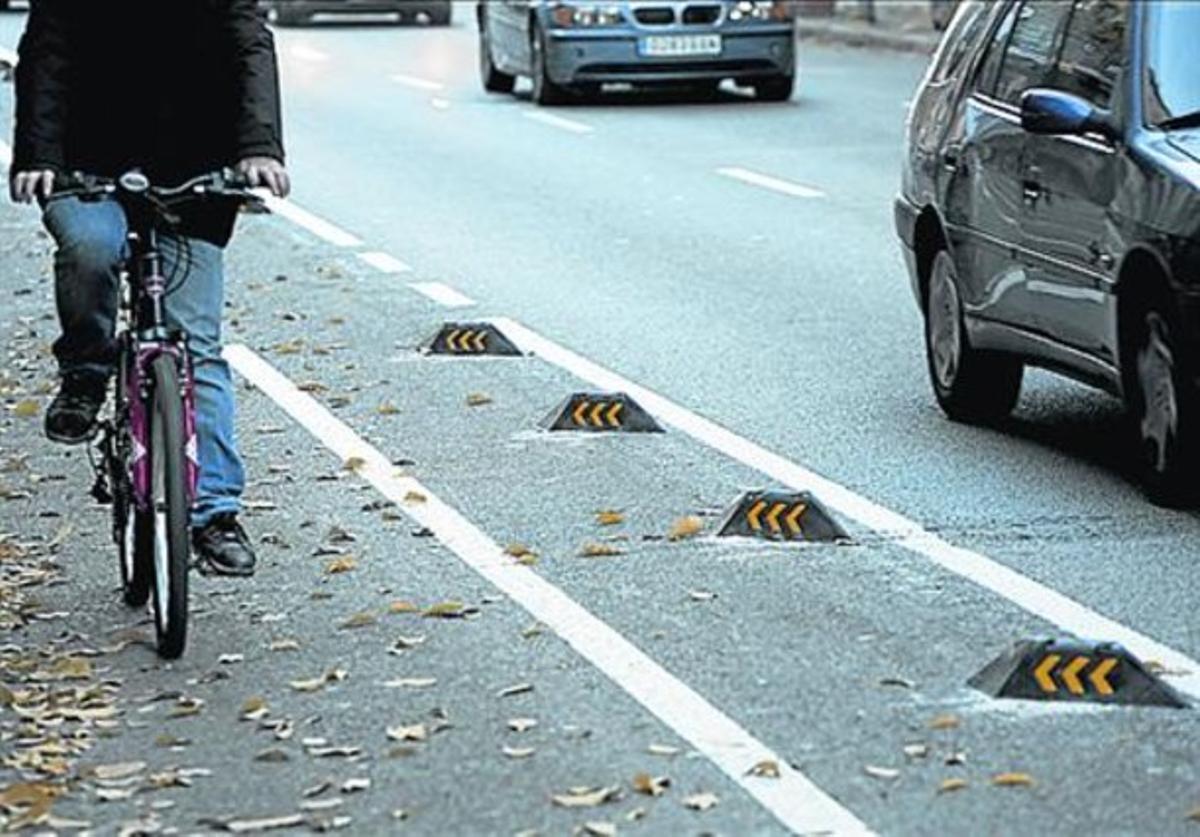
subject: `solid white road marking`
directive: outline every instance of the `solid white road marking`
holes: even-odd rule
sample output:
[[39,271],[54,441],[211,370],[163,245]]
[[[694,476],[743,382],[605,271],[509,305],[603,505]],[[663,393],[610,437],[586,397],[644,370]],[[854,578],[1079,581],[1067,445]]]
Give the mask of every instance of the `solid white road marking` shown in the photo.
[[[652,660],[632,643],[530,568],[516,564],[482,531],[413,478],[400,475],[388,459],[249,348],[233,344],[225,349],[226,360],[242,375],[342,460],[363,463],[355,471],[418,524],[430,530],[449,550],[543,624],[706,757],[759,802],[786,827],[797,833],[868,834],[865,825],[750,733]],[[776,762],[781,775],[776,779],[746,775],[753,766],[766,760]],[[414,491],[427,498],[420,504],[405,500]]]
[[541,358],[602,390],[626,392],[664,423],[793,489],[810,491],[824,503],[864,527],[936,563],[944,569],[988,589],[1016,605],[1078,637],[1118,642],[1143,660],[1155,660],[1179,675],[1168,678],[1171,685],[1195,698],[1200,698],[1200,662],[1101,614],[1080,603],[980,553],[952,545],[907,518],[750,441],[633,382],[557,344],[511,319],[495,318],[490,320],[524,351]]
[[407,264],[385,252],[371,251],[357,253],[359,259],[382,272],[391,274],[411,272],[412,268]]
[[362,244],[361,240],[331,223],[305,210],[289,200],[275,197],[267,193],[260,193],[267,207],[271,212],[287,219],[326,241],[340,247],[356,247]]
[[394,82],[417,89],[431,91],[438,91],[443,89],[444,85],[439,82],[404,74],[391,74],[390,79]]
[[320,63],[328,61],[330,56],[326,53],[312,47],[302,44],[295,44],[289,48],[288,52],[293,57],[301,60]]
[[587,134],[592,133],[594,129],[590,126],[583,123],[537,110],[526,110],[522,112],[526,118],[566,131],[577,134]]
[[782,179],[738,167],[724,167],[716,170],[718,174],[749,184],[793,197],[808,199],[825,198],[826,194],[820,190]]
[[453,308],[474,306],[476,302],[453,288],[440,282],[427,282],[423,283],[411,283],[409,287],[444,306]]
[[7,168],[12,164],[12,150],[10,146],[2,140],[0,140],[0,167]]

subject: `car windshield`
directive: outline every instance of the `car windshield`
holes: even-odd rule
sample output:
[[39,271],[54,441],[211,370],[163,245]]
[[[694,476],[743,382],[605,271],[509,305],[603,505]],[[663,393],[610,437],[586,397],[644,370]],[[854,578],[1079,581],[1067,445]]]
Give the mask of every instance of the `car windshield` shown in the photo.
[[1197,76],[1195,58],[1196,45],[1200,40],[1200,4],[1187,0],[1164,0],[1149,5],[1147,47],[1148,54],[1146,107],[1148,123],[1158,126],[1200,113],[1200,81]]

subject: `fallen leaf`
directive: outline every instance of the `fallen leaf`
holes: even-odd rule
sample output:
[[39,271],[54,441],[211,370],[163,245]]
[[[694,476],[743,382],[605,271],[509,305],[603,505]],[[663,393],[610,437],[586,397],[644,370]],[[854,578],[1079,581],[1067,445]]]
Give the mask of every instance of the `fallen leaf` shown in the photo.
[[372,612],[363,612],[355,613],[339,625],[339,629],[357,629],[373,625],[377,623],[377,618]]
[[608,557],[619,556],[624,554],[623,550],[609,544],[587,543],[580,549],[580,556],[589,558]]
[[531,683],[523,682],[502,689],[497,693],[497,697],[504,698],[534,691],[534,687]]
[[144,771],[148,765],[144,762],[137,761],[96,766],[91,771],[91,775],[95,778],[102,781],[116,781],[134,776]]
[[944,764],[948,766],[964,766],[967,762],[967,756],[965,752],[959,751],[948,753],[944,760]]
[[558,806],[570,808],[595,807],[616,799],[620,793],[620,789],[617,785],[598,789],[586,788],[572,788],[565,794],[557,794],[552,796],[552,801]]
[[244,661],[244,655],[239,653],[237,654],[223,654],[218,657],[218,664],[225,665],[230,665],[240,663]]
[[643,772],[635,774],[630,784],[636,792],[654,797],[658,797],[664,794],[670,785],[670,779],[664,776],[654,777],[649,774]]
[[474,407],[484,406],[493,403],[493,399],[489,396],[483,393],[469,393],[466,399],[467,406]]
[[389,651],[390,653],[399,655],[406,651],[414,649],[424,644],[425,640],[425,636],[399,636],[395,641]]
[[433,677],[420,678],[414,677],[408,678],[399,678],[384,682],[383,686],[389,688],[399,688],[422,689],[433,687],[437,683],[437,679]]
[[15,417],[22,418],[29,418],[36,417],[40,412],[40,406],[38,402],[33,400],[22,400],[12,407],[12,413]]
[[640,806],[628,811],[625,815],[625,819],[630,822],[634,822],[645,818],[648,812],[645,808]]
[[464,617],[466,609],[463,603],[456,601],[447,601],[432,605],[425,610],[422,615],[427,618],[446,618],[450,619]]
[[426,503],[428,499],[426,495],[418,491],[410,490],[405,495],[403,499],[404,502],[410,504],[421,504]]
[[360,456],[351,456],[346,459],[343,465],[344,470],[356,473],[366,466],[366,460]]
[[704,812],[718,805],[719,799],[715,794],[708,792],[704,792],[688,796],[683,799],[683,805],[690,809]]
[[96,791],[96,797],[99,802],[105,802],[124,801],[132,798],[135,791],[134,789],[104,788],[98,788]]
[[298,651],[301,647],[300,643],[295,639],[287,638],[272,641],[267,648],[272,652]]
[[583,828],[583,832],[594,837],[616,837],[617,833],[617,828],[615,824],[609,822],[599,821],[589,821],[584,823]]
[[535,754],[536,749],[532,747],[512,747],[507,745],[502,747],[502,753],[507,757],[515,760],[528,758]]
[[538,721],[531,718],[514,718],[508,720],[507,724],[509,729],[514,732],[520,733],[525,732],[538,726]]
[[279,748],[273,748],[261,751],[255,755],[253,760],[257,762],[272,763],[280,763],[289,761],[290,757],[286,750]]
[[895,687],[907,689],[914,689],[916,685],[914,681],[901,677],[894,676],[882,678],[879,682],[882,687]]
[[938,794],[955,792],[967,788],[969,784],[967,780],[962,778],[949,778],[942,781],[938,788]]
[[230,833],[247,833],[296,827],[302,825],[305,819],[303,815],[298,813],[280,816],[251,819],[239,819],[229,820],[222,823],[212,822],[204,823],[215,825]]
[[536,558],[536,553],[523,544],[517,543],[513,543],[506,546],[504,550],[505,555],[512,557],[520,561],[532,558]]
[[930,721],[929,727],[934,730],[943,730],[956,729],[960,727],[961,721],[958,716],[951,714],[943,714],[936,717]]
[[353,746],[327,746],[323,747],[311,747],[307,749],[308,754],[315,758],[331,758],[335,757],[344,758],[353,758],[361,755],[361,748]]
[[420,608],[416,604],[406,601],[392,601],[389,606],[389,612],[393,614],[405,614],[419,612]]
[[908,758],[915,759],[922,759],[927,757],[929,753],[929,749],[928,745],[921,743],[916,743],[903,746],[903,752]]
[[402,742],[407,741],[425,741],[428,737],[428,732],[426,726],[421,723],[409,725],[401,725],[387,728],[386,734],[389,739]]
[[596,512],[596,522],[602,526],[611,526],[618,525],[624,522],[625,518],[623,512],[612,510],[601,510]]
[[712,601],[718,598],[716,593],[704,590],[693,589],[695,590],[689,590],[688,595],[693,601],[704,602]]
[[332,798],[318,800],[308,799],[300,803],[300,809],[307,811],[326,811],[340,807],[345,804],[345,800],[339,797],[330,797]]
[[1035,783],[1033,779],[1029,774],[1017,772],[1006,772],[994,776],[991,781],[993,785],[1003,787],[1032,787]]
[[669,757],[677,755],[681,749],[669,745],[655,744],[650,744],[647,749],[648,753],[653,755]]
[[385,401],[376,408],[376,414],[383,416],[391,416],[399,414],[401,412],[399,408],[390,402]]
[[371,782],[370,778],[364,777],[352,778],[345,781],[341,787],[342,794],[350,794],[367,790],[371,787]]
[[176,736],[164,733],[157,736],[154,742],[156,747],[165,748],[173,748],[190,746],[192,742],[190,739],[176,737]]
[[258,720],[265,716],[269,710],[266,702],[264,698],[260,696],[254,696],[247,699],[242,705],[240,715],[242,720]]
[[867,775],[877,779],[892,780],[899,778],[901,773],[898,769],[883,767],[872,765],[866,765],[863,770]]
[[667,536],[668,540],[674,542],[695,537],[703,531],[704,525],[702,519],[693,515],[689,515],[676,520],[671,527]]
[[341,574],[352,571],[357,568],[357,563],[353,557],[346,556],[331,560],[325,565],[325,573],[329,575]]
[[780,778],[781,774],[779,765],[776,761],[767,759],[759,762],[747,771],[748,775],[752,775],[758,777],[776,779]]

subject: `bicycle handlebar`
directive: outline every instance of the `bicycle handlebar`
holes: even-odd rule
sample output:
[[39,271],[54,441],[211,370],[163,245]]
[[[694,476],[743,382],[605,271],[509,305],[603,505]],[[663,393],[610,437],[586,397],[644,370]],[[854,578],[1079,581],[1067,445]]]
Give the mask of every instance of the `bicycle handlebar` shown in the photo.
[[245,176],[229,168],[221,170],[204,174],[172,187],[155,186],[142,172],[134,170],[115,178],[73,172],[56,179],[54,189],[48,200],[53,200],[74,196],[86,199],[114,196],[119,200],[141,203],[152,208],[162,217],[166,209],[191,201],[208,198],[226,199],[258,207],[263,204],[262,198],[251,191],[251,185]]

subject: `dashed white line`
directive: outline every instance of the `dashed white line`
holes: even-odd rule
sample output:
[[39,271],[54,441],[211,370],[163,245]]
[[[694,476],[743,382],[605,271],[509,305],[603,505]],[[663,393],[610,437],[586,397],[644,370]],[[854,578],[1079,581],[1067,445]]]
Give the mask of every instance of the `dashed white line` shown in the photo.
[[327,62],[330,57],[327,53],[309,46],[302,44],[297,44],[290,47],[288,51],[291,56],[297,59],[317,63]]
[[720,175],[762,188],[793,197],[808,199],[815,199],[827,197],[825,193],[818,189],[768,175],[763,174],[739,167],[724,167],[716,170]]
[[1077,637],[1118,642],[1143,660],[1155,660],[1179,675],[1170,677],[1172,687],[1200,699],[1200,666],[1199,662],[977,552],[952,545],[911,520],[750,441],[633,382],[561,346],[513,320],[500,318],[491,321],[521,348],[604,390],[626,392],[663,422],[790,488],[811,491],[823,502],[859,524],[928,559],[948,571],[981,586]]
[[269,194],[263,194],[263,200],[270,211],[289,220],[333,245],[341,247],[356,247],[362,244],[361,240],[348,232],[300,207],[287,199],[277,198]]
[[12,149],[8,144],[1,140],[0,141],[0,168],[4,168],[6,169],[12,164]]
[[417,89],[429,91],[438,91],[443,89],[444,85],[440,82],[404,74],[391,74],[390,79],[394,82]]
[[411,266],[387,253],[378,251],[358,252],[358,258],[364,262],[382,272],[392,274],[411,272]]
[[424,283],[411,283],[410,287],[428,298],[445,306],[453,308],[469,307],[477,304],[474,300],[451,287],[439,282],[426,282]]
[[[249,348],[233,344],[225,349],[226,360],[247,380],[275,402],[297,422],[344,462],[356,461],[356,472],[418,524],[428,529],[456,556],[569,644],[578,653],[716,765],[794,833],[868,834],[867,826],[749,732],[647,656],[632,643],[530,568],[517,565],[481,530],[413,478],[400,475],[388,459]],[[767,760],[778,765],[778,779],[747,775],[753,766]],[[414,491],[425,500],[416,504],[409,499]]]
[[581,135],[593,133],[594,128],[584,123],[536,110],[527,110],[522,113],[528,119],[562,130]]

